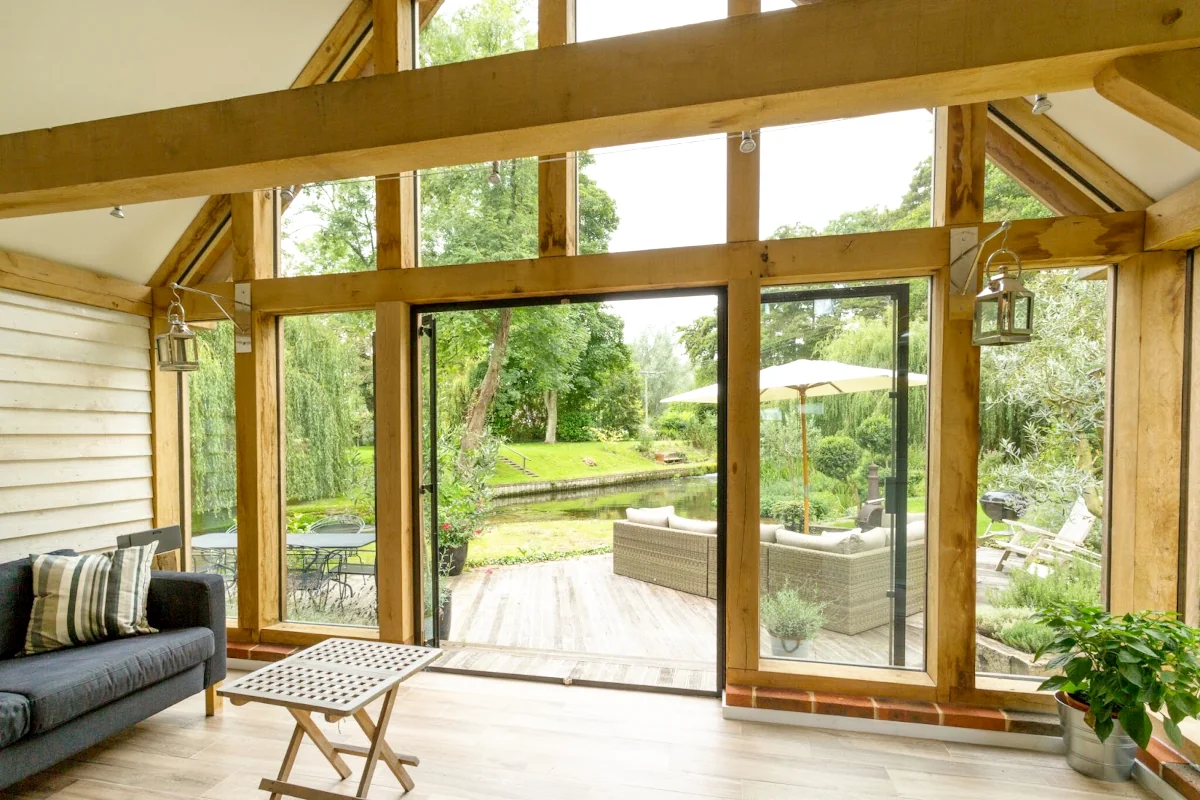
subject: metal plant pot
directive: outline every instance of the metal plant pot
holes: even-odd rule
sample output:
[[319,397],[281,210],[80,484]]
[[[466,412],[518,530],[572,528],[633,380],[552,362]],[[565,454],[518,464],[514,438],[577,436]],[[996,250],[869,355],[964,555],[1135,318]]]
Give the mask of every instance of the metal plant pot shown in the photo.
[[811,657],[811,640],[782,639],[769,635],[772,656],[776,657],[806,659]]
[[1086,722],[1087,707],[1060,691],[1056,695],[1060,719],[1063,726],[1068,764],[1079,773],[1102,781],[1117,782],[1130,780],[1136,756],[1136,744],[1124,731],[1119,722],[1114,719],[1114,727],[1106,741],[1101,742],[1095,732]]
[[469,542],[455,547],[444,546],[440,547],[440,563],[443,573],[451,577],[460,575],[464,570],[468,552]]

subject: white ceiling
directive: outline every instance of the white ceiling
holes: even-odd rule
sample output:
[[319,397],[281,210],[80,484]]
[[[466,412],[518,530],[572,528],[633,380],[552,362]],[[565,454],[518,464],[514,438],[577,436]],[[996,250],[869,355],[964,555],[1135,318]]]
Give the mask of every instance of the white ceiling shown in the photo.
[[[288,87],[346,7],[348,0],[112,0],[100,3],[81,0],[0,0],[0,134],[259,93]],[[204,197],[124,207],[125,220],[113,219],[105,209],[0,221],[0,248],[21,251],[145,284],[201,206]]]
[[1110,102],[1091,89],[1051,95],[1053,107],[1047,115],[1115,169],[1152,197],[1161,199],[1200,178],[1200,152]]

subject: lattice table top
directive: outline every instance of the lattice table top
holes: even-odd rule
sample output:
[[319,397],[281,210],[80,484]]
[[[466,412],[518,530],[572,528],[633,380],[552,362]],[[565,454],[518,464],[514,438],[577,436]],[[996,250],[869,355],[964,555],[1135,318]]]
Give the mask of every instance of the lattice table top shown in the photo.
[[352,714],[437,659],[442,653],[436,648],[347,639],[328,639],[301,652],[249,674],[219,690],[219,694],[231,698],[235,703],[255,701],[339,716]]

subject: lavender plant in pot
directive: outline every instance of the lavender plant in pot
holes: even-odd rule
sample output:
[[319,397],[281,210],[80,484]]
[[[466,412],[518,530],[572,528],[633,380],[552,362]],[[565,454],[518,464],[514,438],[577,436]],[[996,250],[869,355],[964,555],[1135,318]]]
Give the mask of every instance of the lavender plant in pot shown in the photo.
[[825,623],[824,612],[825,604],[808,598],[806,594],[791,586],[784,586],[774,593],[763,597],[760,606],[761,621],[769,636],[772,655],[785,658],[809,658],[811,654],[811,643]]
[[1200,632],[1178,620],[1174,614],[1158,612],[1112,615],[1096,607],[1055,605],[1036,615],[1034,619],[1054,630],[1055,639],[1037,652],[1037,659],[1047,653],[1058,654],[1047,666],[1063,671],[1041,683],[1040,690],[1055,690],[1067,748],[1067,762],[1078,772],[1105,781],[1127,781],[1133,771],[1137,747],[1146,747],[1153,733],[1152,712],[1162,714],[1162,725],[1170,740],[1182,744],[1179,722],[1200,715]]

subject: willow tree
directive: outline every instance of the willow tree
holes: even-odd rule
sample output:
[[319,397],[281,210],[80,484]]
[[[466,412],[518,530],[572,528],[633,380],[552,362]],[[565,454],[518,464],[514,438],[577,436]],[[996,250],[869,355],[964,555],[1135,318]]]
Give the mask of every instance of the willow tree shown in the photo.
[[198,532],[222,528],[232,522],[236,513],[236,429],[234,393],[234,344],[232,323],[222,322],[209,329],[196,330],[199,369],[189,375],[189,395],[190,460],[193,528]]

